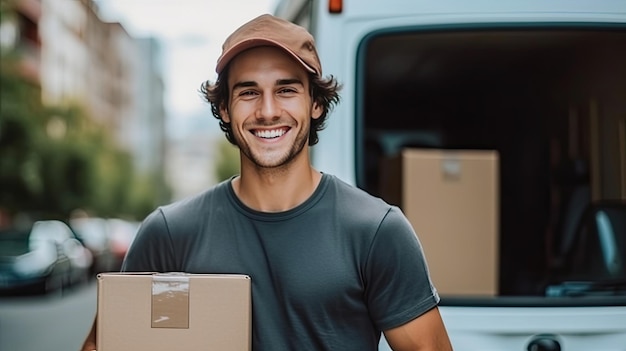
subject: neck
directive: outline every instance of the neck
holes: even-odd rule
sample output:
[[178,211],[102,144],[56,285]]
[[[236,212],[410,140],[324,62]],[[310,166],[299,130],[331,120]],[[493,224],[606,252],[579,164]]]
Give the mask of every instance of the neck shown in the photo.
[[249,207],[262,212],[281,212],[294,208],[308,199],[316,189],[321,179],[321,173],[313,168],[307,158],[306,162],[296,162],[277,168],[265,169],[248,164],[242,159],[241,175],[233,180],[233,188],[238,198]]

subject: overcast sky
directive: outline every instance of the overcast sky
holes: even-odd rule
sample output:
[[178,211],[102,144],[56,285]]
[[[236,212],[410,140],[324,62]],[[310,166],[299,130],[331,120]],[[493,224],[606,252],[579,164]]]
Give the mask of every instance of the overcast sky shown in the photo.
[[221,51],[221,45],[230,32],[245,22],[261,14],[273,12],[276,1],[272,0],[96,0],[104,21],[120,21],[132,36],[140,37],[153,36],[159,39],[162,46],[164,70],[166,109],[170,118],[177,119],[197,115],[198,110],[206,108],[206,104],[201,100],[197,92],[201,83],[206,80],[215,78],[215,63]]

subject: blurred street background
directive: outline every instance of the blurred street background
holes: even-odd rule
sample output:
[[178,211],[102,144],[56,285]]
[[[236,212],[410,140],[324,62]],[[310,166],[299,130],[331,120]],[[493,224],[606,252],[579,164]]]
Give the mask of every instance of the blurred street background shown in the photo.
[[226,36],[240,24],[261,14],[274,12],[275,0],[49,0],[0,0],[0,351],[77,351],[92,323],[96,308],[96,273],[118,270],[141,220],[156,207],[192,195],[236,173],[238,169],[238,151],[227,142],[207,104],[198,93],[201,83],[216,78],[214,67]]

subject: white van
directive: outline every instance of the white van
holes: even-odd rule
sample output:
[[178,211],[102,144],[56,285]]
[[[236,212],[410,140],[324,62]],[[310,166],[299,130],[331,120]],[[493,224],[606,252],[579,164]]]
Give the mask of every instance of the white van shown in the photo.
[[[331,115],[326,129],[320,133],[320,143],[313,148],[314,165],[404,209],[423,243],[435,283],[442,297],[441,311],[456,350],[626,350],[626,0],[542,0],[496,1],[436,0],[295,0],[279,2],[274,14],[307,27],[314,34],[326,76],[332,74],[343,83],[342,100]],[[381,349],[389,348],[382,339]]]

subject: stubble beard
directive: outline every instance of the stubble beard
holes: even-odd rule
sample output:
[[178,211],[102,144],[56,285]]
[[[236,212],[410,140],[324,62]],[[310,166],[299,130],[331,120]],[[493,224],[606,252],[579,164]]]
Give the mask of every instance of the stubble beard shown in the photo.
[[263,157],[263,151],[259,152],[253,152],[249,145],[238,134],[234,133],[234,138],[243,156],[249,160],[255,167],[257,169],[265,172],[270,171],[279,171],[287,169],[289,166],[303,151],[308,142],[309,131],[310,125],[309,128],[301,129],[294,142],[286,153],[277,156]]

